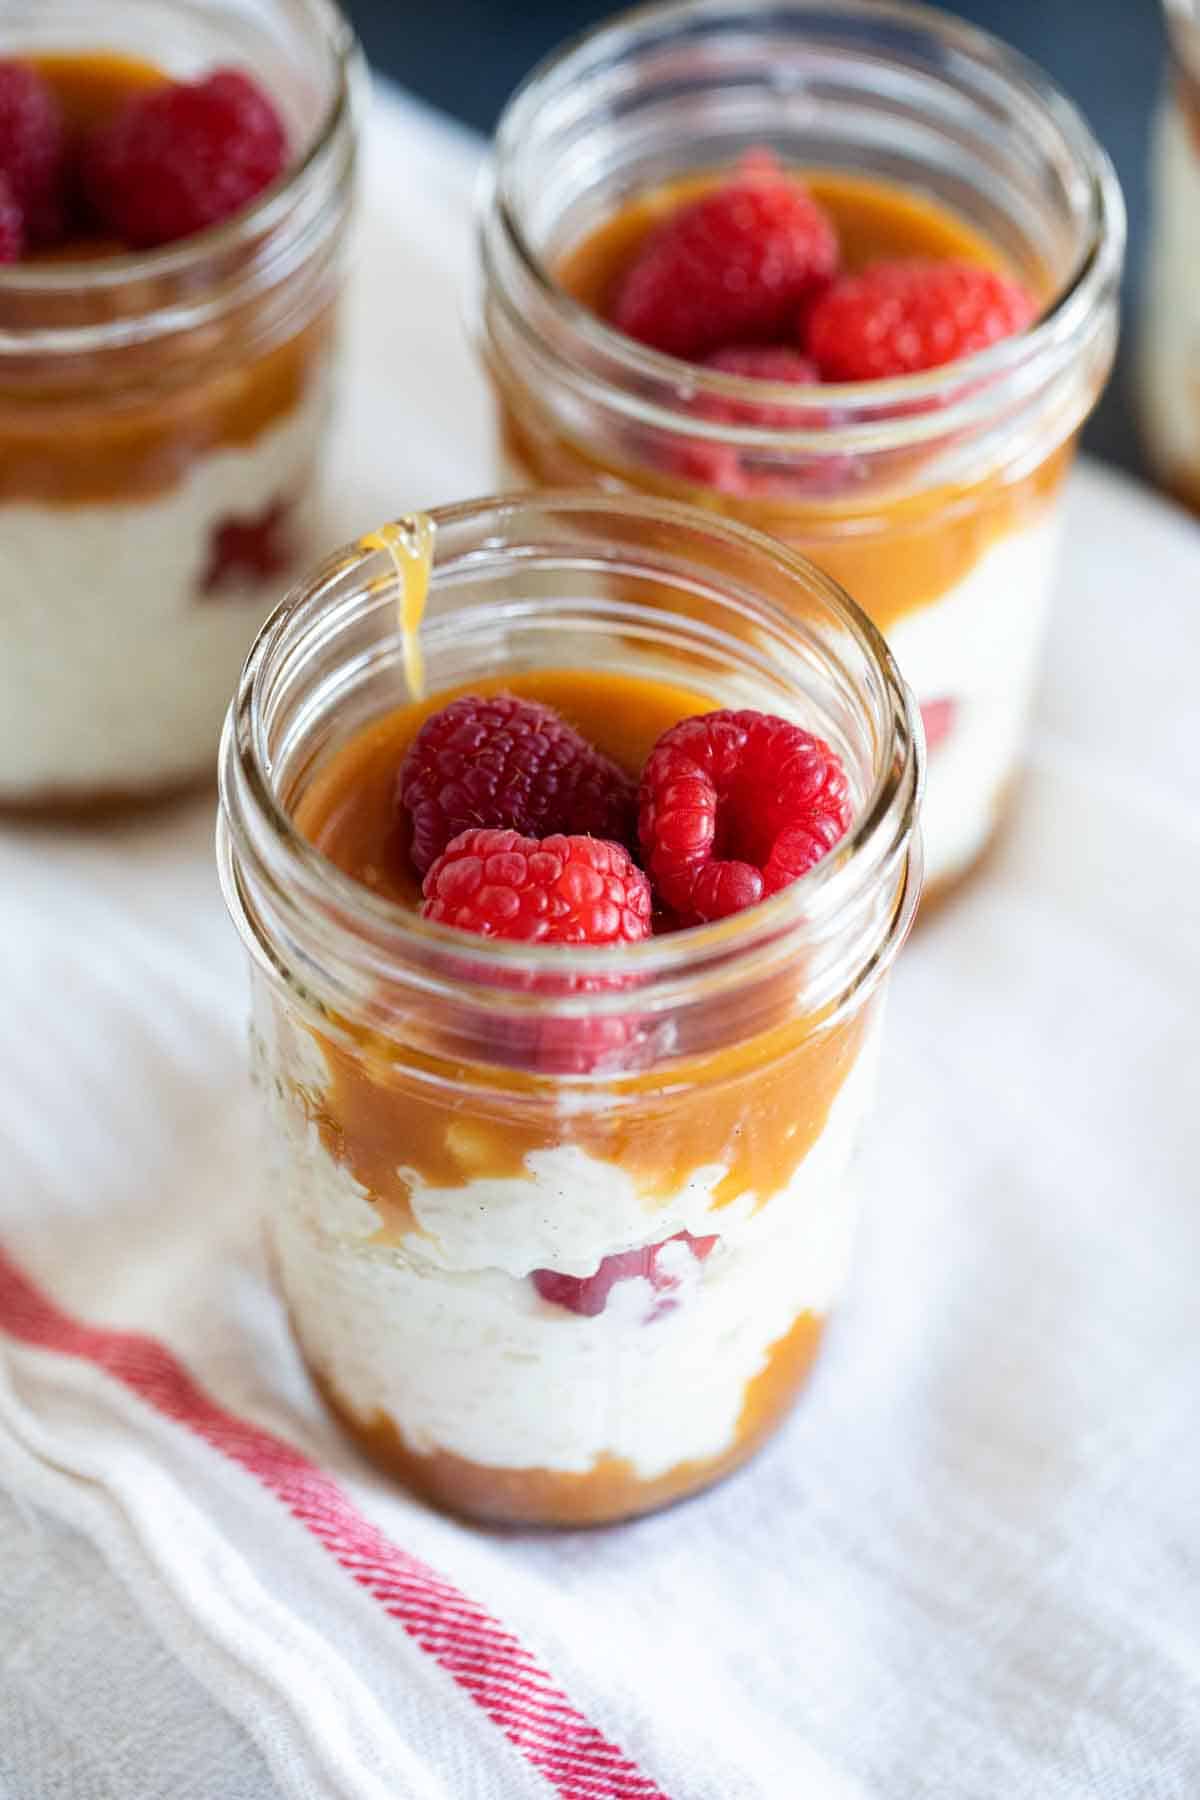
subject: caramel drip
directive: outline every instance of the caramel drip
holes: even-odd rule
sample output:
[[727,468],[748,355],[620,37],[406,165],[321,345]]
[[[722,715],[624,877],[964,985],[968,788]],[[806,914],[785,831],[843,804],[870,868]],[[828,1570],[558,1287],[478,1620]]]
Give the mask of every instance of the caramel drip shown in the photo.
[[424,696],[424,661],[420,632],[428,599],[434,551],[435,523],[427,513],[414,513],[384,525],[360,539],[360,547],[366,552],[381,550],[391,558],[398,586],[397,609],[407,690],[410,701],[420,701]]
[[441,1450],[424,1455],[410,1448],[394,1421],[383,1411],[364,1421],[340,1396],[332,1379],[310,1364],[317,1387],[347,1430],[378,1465],[431,1504],[478,1520],[500,1523],[575,1526],[611,1523],[669,1504],[715,1482],[743,1464],[782,1421],[811,1370],[821,1341],[824,1319],[808,1311],[798,1317],[786,1335],[771,1345],[764,1368],[747,1385],[733,1444],[716,1458],[683,1462],[660,1476],[645,1479],[624,1459],[603,1455],[585,1472],[571,1473],[539,1468],[507,1469],[482,1465]]
[[[726,493],[638,456],[632,442],[626,455],[565,437],[528,391],[500,387],[500,427],[505,455],[533,486],[618,486],[696,503],[782,538],[838,580],[883,629],[936,600],[963,579],[995,541],[1030,520],[1052,499],[1069,465],[1073,443],[1057,448],[1036,467],[1012,482],[995,475],[975,485],[949,485],[896,497],[806,496],[778,492]],[[817,171],[804,178],[834,220],[850,271],[885,256],[955,257],[1002,269],[1007,266],[995,247],[964,220],[932,199],[871,178]],[[724,178],[709,172],[635,198],[563,256],[556,271],[563,286],[592,311],[606,312],[617,284],[649,232],[681,204]],[[1045,272],[1025,270],[1025,279],[1044,294],[1050,290]]]

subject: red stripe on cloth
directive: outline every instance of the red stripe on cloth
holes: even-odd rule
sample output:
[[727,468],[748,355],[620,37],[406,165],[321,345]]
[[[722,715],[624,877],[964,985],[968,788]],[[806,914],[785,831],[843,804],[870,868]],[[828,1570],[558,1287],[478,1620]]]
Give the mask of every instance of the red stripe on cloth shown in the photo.
[[91,1326],[61,1311],[0,1249],[0,1330],[24,1344],[83,1359],[104,1371],[162,1414],[189,1429],[271,1492],[341,1566],[448,1673],[565,1800],[668,1800],[663,1791],[585,1717],[514,1635],[443,1576],[395,1544],[359,1513],[337,1484],[294,1447],[220,1407],[165,1346],[146,1335]]

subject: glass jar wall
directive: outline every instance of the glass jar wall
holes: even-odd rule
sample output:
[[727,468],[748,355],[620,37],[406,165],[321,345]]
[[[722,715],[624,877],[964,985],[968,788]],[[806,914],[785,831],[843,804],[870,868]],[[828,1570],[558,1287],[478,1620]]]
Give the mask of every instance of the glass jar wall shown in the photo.
[[226,896],[252,957],[254,1052],[268,1145],[267,1206],[280,1275],[298,1341],[325,1396],[368,1450],[424,1496],[473,1517],[553,1523],[599,1522],[643,1511],[701,1487],[741,1462],[780,1421],[805,1378],[845,1275],[854,1223],[852,1153],[869,1107],[886,975],[912,918],[921,877],[915,826],[921,763],[915,711],[880,636],[835,586],[779,544],[687,509],[659,503],[551,496],[469,504],[436,514],[436,563],[422,638],[430,699],[480,683],[574,682],[600,748],[619,755],[655,707],[754,707],[801,721],[837,750],[849,778],[855,819],[843,843],[794,885],[731,919],[605,949],[498,941],[439,926],[380,889],[378,866],[356,881],[314,846],[313,818],[391,803],[396,710],[405,689],[394,570],[380,553],[351,548],[330,562],[269,621],[248,663],[223,741],[220,857]]
[[192,80],[220,68],[244,68],[268,91],[288,130],[290,161],[282,178],[229,220],[164,247],[138,252],[81,240],[0,269],[0,809],[87,811],[156,796],[212,776],[223,708],[254,633],[295,572],[318,553],[313,498],[335,363],[335,320],[352,195],[358,56],[348,27],[327,0],[233,0],[217,9],[173,0],[39,0],[36,6],[7,8],[0,24],[0,55],[32,60],[60,96],[69,121],[103,121],[121,101],[168,76]]
[[[501,478],[506,484],[593,485],[683,498],[780,536],[842,582],[886,634],[923,707],[931,756],[925,827],[928,880],[934,890],[958,878],[984,850],[1014,784],[1054,575],[1060,492],[1077,431],[1099,393],[1113,358],[1124,225],[1121,198],[1108,160],[1073,107],[1037,69],[996,41],[941,12],[868,0],[768,0],[744,6],[688,0],[617,16],[540,67],[512,100],[497,129],[493,187],[482,225],[479,339],[498,397]],[[662,355],[616,332],[602,316],[617,273],[679,194],[695,195],[754,148],[806,175],[849,244],[884,230],[898,245],[923,207],[937,206],[941,240],[967,236],[1018,274],[1041,301],[1033,328],[959,362],[901,379],[821,386],[754,380]]]

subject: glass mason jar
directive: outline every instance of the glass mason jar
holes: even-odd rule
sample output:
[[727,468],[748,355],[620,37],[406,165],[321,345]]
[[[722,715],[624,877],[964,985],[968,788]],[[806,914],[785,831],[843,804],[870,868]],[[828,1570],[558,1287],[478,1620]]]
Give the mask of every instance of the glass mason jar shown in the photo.
[[[1122,200],[1111,166],[1077,111],[1038,70],[1000,43],[941,12],[876,0],[684,0],[627,14],[574,41],[530,76],[501,117],[482,225],[478,336],[498,396],[504,484],[597,484],[688,499],[780,536],[840,581],[884,631],[923,708],[930,759],[923,827],[928,889],[944,888],[976,860],[991,836],[1017,767],[1054,574],[1059,494],[1077,431],[1100,391],[1113,359],[1124,232]],[[617,250],[638,196],[730,167],[747,148],[765,146],[799,170],[864,174],[951,208],[1046,300],[1032,329],[955,364],[903,379],[814,387],[749,380],[665,357],[614,331],[560,279],[564,263],[607,226]],[[585,272],[601,305],[607,270]]]
[[334,366],[334,323],[352,189],[358,56],[350,30],[327,0],[227,0],[220,8],[177,0],[32,0],[3,9],[0,56],[78,57],[85,90],[90,62],[101,82],[118,57],[188,79],[225,65],[244,66],[270,91],[289,129],[293,160],[284,178],[234,219],[160,250],[73,259],[61,253],[0,267],[0,810],[84,812],[163,794],[212,776],[224,708],[253,635],[295,571],[316,556],[312,500]]
[[1200,264],[1200,4],[1195,0],[1166,0],[1171,52],[1169,76],[1156,121],[1152,166],[1152,216],[1149,261],[1140,332],[1140,406],[1146,448],[1159,481],[1182,502],[1200,514],[1200,287],[1196,275]]
[[267,1128],[269,1229],[294,1330],[317,1383],[350,1430],[377,1459],[429,1500],[480,1519],[592,1523],[633,1515],[700,1488],[739,1464],[779,1422],[807,1373],[844,1275],[854,1217],[850,1159],[870,1098],[885,978],[913,916],[921,875],[915,827],[922,753],[916,711],[881,637],[836,586],[777,542],[669,502],[566,495],[478,501],[436,512],[436,557],[423,637],[430,693],[546,667],[674,682],[723,704],[794,715],[838,749],[850,778],[856,818],[842,847],[772,900],[719,923],[603,950],[495,941],[431,923],[341,874],[296,828],[296,809],[345,741],[395,707],[404,690],[394,574],[386,557],[351,547],[328,562],[271,617],[248,660],[223,738],[218,852],[226,898],[251,956],[254,1063]]

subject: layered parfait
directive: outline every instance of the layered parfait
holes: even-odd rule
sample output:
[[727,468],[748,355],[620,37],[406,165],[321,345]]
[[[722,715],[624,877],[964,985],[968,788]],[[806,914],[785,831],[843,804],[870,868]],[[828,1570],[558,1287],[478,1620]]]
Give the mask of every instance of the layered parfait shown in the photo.
[[[90,24],[78,8],[52,1],[0,35],[0,808],[85,810],[164,792],[210,774],[227,693],[256,628],[314,545],[313,494],[328,404],[351,154],[349,37],[323,7],[303,24],[293,9],[207,18],[171,4],[100,9]],[[246,65],[260,51],[271,81]]]
[[[903,6],[791,4],[723,10],[684,1],[615,20],[544,66],[515,97],[498,129],[494,200],[483,231],[482,345],[498,392],[504,475],[516,484],[598,484],[680,496],[779,535],[838,578],[884,630],[921,703],[931,759],[925,825],[930,888],[947,885],[972,865],[989,841],[1017,771],[1054,573],[1060,494],[1076,434],[1111,363],[1122,230],[1120,200],[1104,157],[1062,95],[1003,47],[947,18]],[[994,138],[1002,115],[1013,141]]]
[[1156,473],[1167,488],[1190,509],[1200,514],[1200,291],[1195,277],[1200,251],[1200,9],[1194,0],[1166,0],[1171,44],[1170,75],[1156,123],[1152,172],[1152,230],[1141,338],[1141,405],[1146,442]]
[[[884,647],[836,589],[762,540],[712,527],[685,510],[572,499],[534,509],[493,502],[444,516],[426,639],[431,694],[400,700],[391,567],[378,552],[341,558],[259,644],[226,735],[223,776],[225,889],[256,960],[256,1066],[268,1113],[271,1236],[296,1335],[321,1390],[364,1447],[423,1496],[476,1517],[556,1523],[598,1522],[643,1511],[697,1489],[742,1462],[782,1418],[807,1373],[846,1275],[854,1215],[851,1160],[872,1091],[884,973],[909,924],[920,880],[912,834],[918,775],[912,714]],[[291,725],[268,711],[302,665],[321,686],[323,718],[290,689]],[[253,770],[279,732],[270,768],[279,814],[265,823],[254,797]],[[790,596],[805,627],[773,608],[762,590]]]

